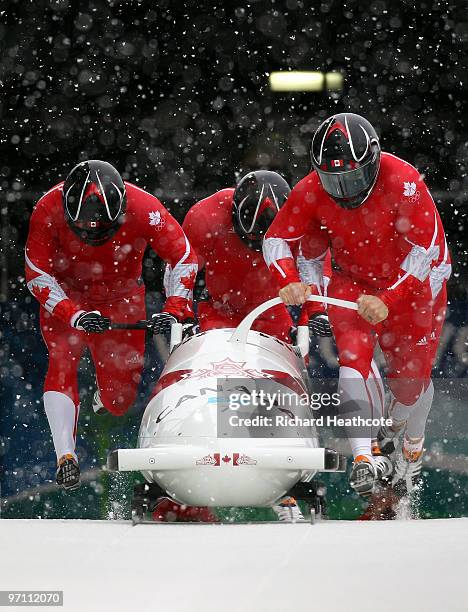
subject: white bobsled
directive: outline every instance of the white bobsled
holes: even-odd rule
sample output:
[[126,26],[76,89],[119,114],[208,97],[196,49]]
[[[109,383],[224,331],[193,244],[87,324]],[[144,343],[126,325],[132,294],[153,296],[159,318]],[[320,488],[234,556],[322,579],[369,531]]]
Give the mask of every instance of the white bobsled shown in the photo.
[[[333,450],[320,447],[315,426],[299,427],[297,437],[281,437],[281,432],[267,430],[257,438],[253,428],[244,427],[239,437],[232,437],[218,427],[220,419],[227,423],[226,411],[233,413],[221,391],[234,388],[249,389],[266,387],[272,380],[289,393],[308,394],[309,386],[304,360],[309,348],[309,332],[307,327],[298,329],[298,344],[294,347],[268,335],[250,329],[256,317],[282,300],[276,298],[261,305],[245,318],[236,329],[211,330],[182,340],[180,325],[173,325],[171,337],[171,352],[142,420],[138,438],[138,448],[113,450],[108,457],[108,469],[115,471],[140,471],[148,483],[156,483],[177,501],[192,506],[271,506],[298,482],[309,481],[317,471],[344,471],[345,459]],[[313,417],[310,407],[299,402],[292,415],[304,420]]]

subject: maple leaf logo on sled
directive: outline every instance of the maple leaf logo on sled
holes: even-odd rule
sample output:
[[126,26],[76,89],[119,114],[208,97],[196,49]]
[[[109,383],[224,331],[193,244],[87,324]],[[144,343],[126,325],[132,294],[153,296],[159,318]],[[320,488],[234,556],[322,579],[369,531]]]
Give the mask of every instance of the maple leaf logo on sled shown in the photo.
[[228,357],[221,361],[217,362],[211,362],[211,367],[188,371],[181,376],[182,380],[194,379],[199,380],[211,377],[221,377],[254,378],[273,378],[272,374],[251,368],[245,367],[246,362],[237,362],[232,360]]
[[416,183],[414,182],[404,182],[404,188],[403,195],[408,196],[413,196],[416,192]]
[[149,215],[149,224],[152,226],[156,226],[160,231],[164,225],[164,221],[161,216],[161,213],[158,211],[152,211],[148,213]]

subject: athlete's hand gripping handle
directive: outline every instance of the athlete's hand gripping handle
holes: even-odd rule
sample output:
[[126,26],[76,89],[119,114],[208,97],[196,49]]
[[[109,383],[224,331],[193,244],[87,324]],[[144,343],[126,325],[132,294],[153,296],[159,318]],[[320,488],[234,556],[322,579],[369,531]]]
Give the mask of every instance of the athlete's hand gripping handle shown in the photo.
[[79,313],[72,323],[72,326],[81,331],[84,331],[88,333],[102,333],[110,328],[110,319],[101,315],[100,311],[90,311]]

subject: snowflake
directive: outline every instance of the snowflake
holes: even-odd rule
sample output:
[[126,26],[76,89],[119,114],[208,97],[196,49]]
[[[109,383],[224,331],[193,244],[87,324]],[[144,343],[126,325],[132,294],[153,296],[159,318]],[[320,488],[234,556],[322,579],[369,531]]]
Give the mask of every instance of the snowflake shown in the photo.
[[404,182],[404,188],[403,195],[408,196],[413,196],[416,192],[416,183],[414,182]]
[[158,211],[153,211],[149,212],[149,224],[153,226],[158,226],[158,229],[161,229],[164,225],[164,221],[161,216],[161,213]]

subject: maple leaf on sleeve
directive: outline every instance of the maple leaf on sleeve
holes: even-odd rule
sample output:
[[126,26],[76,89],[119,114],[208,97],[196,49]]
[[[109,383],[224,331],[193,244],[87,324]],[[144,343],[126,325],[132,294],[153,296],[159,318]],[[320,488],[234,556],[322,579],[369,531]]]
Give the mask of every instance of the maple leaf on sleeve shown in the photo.
[[181,282],[186,289],[192,289],[195,279],[196,275],[196,271],[192,271],[186,276],[180,278]]
[[44,286],[45,287],[41,287],[38,285],[33,285],[32,288],[32,292],[36,298],[37,298],[40,303],[45,303],[49,297],[51,291],[50,287]]

